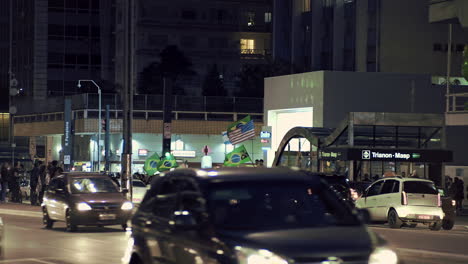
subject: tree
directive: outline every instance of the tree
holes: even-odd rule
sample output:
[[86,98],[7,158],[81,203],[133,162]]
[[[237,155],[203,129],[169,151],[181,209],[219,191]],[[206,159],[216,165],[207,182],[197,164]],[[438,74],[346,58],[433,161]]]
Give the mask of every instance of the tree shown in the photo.
[[203,96],[226,96],[227,93],[224,87],[223,81],[222,77],[221,77],[216,64],[214,64],[211,69],[206,76],[202,87],[202,92]]
[[140,74],[139,93],[151,93],[162,94],[163,84],[162,77],[171,78],[173,85],[173,93],[179,95],[184,94],[183,88],[176,81],[182,76],[190,76],[196,74],[192,69],[193,65],[189,58],[175,45],[168,45],[159,55],[159,61],[151,63]]
[[267,59],[265,63],[261,64],[249,64],[243,65],[241,71],[238,76],[238,82],[240,90],[236,95],[240,97],[258,97],[263,98],[264,94],[264,78],[277,76],[286,75],[291,73],[291,64],[282,61]]

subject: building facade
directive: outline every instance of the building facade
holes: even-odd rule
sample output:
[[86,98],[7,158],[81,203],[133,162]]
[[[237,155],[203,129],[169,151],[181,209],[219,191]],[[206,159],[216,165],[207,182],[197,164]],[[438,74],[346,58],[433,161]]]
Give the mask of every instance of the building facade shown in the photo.
[[12,71],[18,82],[18,88],[22,89],[20,95],[29,96],[40,99],[50,96],[61,96],[92,91],[97,88],[91,86],[80,89],[77,86],[77,79],[91,79],[101,83],[112,82],[114,78],[112,59],[114,55],[114,43],[112,35],[114,18],[113,0],[102,0],[98,1],[86,0],[82,1],[42,0],[33,1],[25,0],[13,1],[13,49],[12,54],[13,64]]
[[[447,69],[448,25],[441,23],[430,23],[429,15],[430,1],[424,0],[359,0],[305,0],[287,1],[275,0],[274,5],[274,16],[273,20],[274,30],[273,53],[275,57],[284,59],[293,63],[300,72],[323,70],[428,74],[440,76],[445,76]],[[468,42],[468,31],[458,24],[453,24],[453,36],[451,76],[460,76],[461,68],[461,57],[464,45]]]
[[[195,74],[178,81],[178,85],[183,87],[185,94],[190,95],[201,95],[201,87],[210,69],[216,65],[221,76],[225,87],[231,96],[235,91],[237,76],[243,63],[260,63],[271,53],[271,24],[272,14],[270,0],[257,0],[253,1],[239,0],[187,0],[161,1],[145,0],[143,1],[135,1],[135,20],[134,24],[135,44],[135,73],[136,79],[141,78],[141,72],[152,63],[159,62],[159,54],[166,46],[175,45],[191,60]],[[123,85],[125,81],[125,39],[128,34],[128,28],[125,21],[128,1],[121,0],[117,2],[116,42],[116,83]]]

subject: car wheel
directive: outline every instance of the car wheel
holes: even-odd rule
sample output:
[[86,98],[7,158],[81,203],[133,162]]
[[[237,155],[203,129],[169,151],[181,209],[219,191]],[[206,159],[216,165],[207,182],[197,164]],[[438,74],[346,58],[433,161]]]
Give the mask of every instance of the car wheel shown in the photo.
[[125,230],[126,232],[127,226],[128,228],[127,224],[123,224],[121,225],[124,232]]
[[77,230],[77,226],[73,223],[70,211],[68,210],[67,209],[66,216],[66,230],[69,232],[75,232]]
[[454,225],[454,221],[453,220],[443,219],[442,224],[442,228],[445,230],[450,230],[452,229]]
[[401,220],[398,216],[397,212],[393,209],[388,213],[388,221],[390,228],[401,228],[402,224],[403,224]]
[[432,223],[429,225],[429,229],[435,231],[439,231],[442,227],[442,221],[439,221]]
[[413,224],[408,224],[408,227],[410,228],[414,228],[418,225],[415,223]]
[[43,224],[46,229],[52,229],[54,221],[50,219],[46,208],[43,208]]

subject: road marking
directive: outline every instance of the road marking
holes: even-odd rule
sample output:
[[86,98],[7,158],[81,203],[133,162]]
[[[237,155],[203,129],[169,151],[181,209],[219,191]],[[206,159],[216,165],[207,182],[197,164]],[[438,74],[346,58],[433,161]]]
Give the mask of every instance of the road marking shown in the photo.
[[25,211],[9,209],[0,209],[0,214],[4,214],[20,216],[35,217],[41,218],[42,217],[42,213],[41,212]]
[[426,256],[435,256],[451,258],[455,258],[464,260],[468,260],[468,255],[457,254],[455,253],[437,252],[425,250],[415,249],[399,248],[395,248],[399,251],[405,253],[420,254]]

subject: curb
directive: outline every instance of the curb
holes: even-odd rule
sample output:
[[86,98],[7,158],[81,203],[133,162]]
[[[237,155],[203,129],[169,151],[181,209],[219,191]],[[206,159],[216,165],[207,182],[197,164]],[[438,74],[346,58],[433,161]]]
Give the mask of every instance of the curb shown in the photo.
[[42,213],[40,212],[29,211],[25,211],[13,209],[0,209],[0,214],[6,214],[10,215],[23,216],[40,218],[42,217]]

